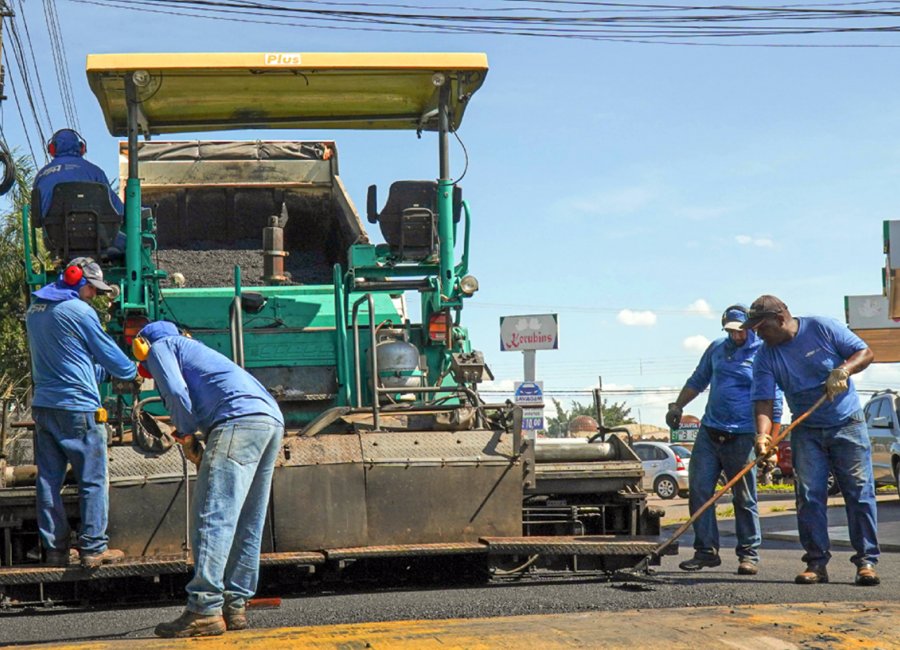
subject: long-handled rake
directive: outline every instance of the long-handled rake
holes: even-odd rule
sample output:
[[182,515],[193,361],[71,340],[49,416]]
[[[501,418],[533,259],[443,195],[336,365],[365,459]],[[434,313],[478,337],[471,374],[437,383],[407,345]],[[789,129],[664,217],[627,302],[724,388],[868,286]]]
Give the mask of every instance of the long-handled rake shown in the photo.
[[[629,572],[633,574],[647,572],[650,562],[661,557],[664,551],[684,534],[702,514],[712,506],[734,485],[756,466],[760,459],[755,459],[750,462],[737,473],[721,488],[699,508],[693,513],[689,519],[678,528],[670,538],[661,544],[651,553],[638,562]],[[827,395],[823,394],[809,409],[793,421],[790,425],[774,436],[764,457],[769,455],[776,449],[779,442],[786,438],[793,429],[802,422],[825,402]]]

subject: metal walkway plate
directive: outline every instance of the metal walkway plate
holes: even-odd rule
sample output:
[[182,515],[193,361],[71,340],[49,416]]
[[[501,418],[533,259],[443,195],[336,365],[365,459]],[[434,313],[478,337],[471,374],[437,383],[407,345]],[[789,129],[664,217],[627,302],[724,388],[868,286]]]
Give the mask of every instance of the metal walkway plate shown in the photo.
[[152,576],[161,574],[186,573],[192,565],[187,556],[168,556],[163,558],[144,559],[138,558],[128,558],[120,563],[103,565],[94,569],[83,569],[77,564],[72,564],[67,567],[55,567],[43,565],[37,565],[13,567],[3,567],[0,571],[0,585],[31,584],[39,583],[66,582],[140,576]]
[[[491,537],[484,537],[480,540],[488,545],[488,553],[493,554],[534,554],[557,555],[627,555],[644,556],[652,554],[664,540],[654,537],[625,537],[609,535],[610,536],[534,536],[513,538]],[[677,544],[672,544],[665,554],[677,554]]]
[[[186,555],[149,558],[127,558],[119,563],[104,565],[95,569],[82,569],[77,563],[66,567],[55,567],[43,565],[30,565],[14,567],[0,567],[0,585],[14,585],[107,579],[168,574],[186,573],[192,569],[193,564],[192,559]],[[325,555],[318,552],[295,552],[261,554],[260,563],[261,567],[276,566],[299,566],[322,565],[325,561]]]
[[366,547],[351,547],[327,550],[325,554],[329,560],[336,560],[411,556],[426,556],[487,553],[488,548],[485,544],[478,542],[461,542],[459,543],[440,543],[374,546]]

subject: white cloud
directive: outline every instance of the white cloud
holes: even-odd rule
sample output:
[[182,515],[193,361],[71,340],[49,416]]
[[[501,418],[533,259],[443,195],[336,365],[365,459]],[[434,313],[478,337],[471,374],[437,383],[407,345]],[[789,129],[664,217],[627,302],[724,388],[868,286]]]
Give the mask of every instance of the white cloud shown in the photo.
[[742,245],[751,245],[764,248],[774,248],[774,241],[769,238],[756,238],[746,235],[736,235],[735,240]]
[[618,313],[617,318],[618,322],[630,326],[651,326],[655,325],[657,318],[656,314],[651,311],[635,311],[628,309],[623,309]]
[[694,335],[684,339],[681,346],[688,351],[697,352],[704,352],[711,342],[704,335]]
[[564,208],[584,214],[596,215],[625,214],[637,212],[652,202],[656,195],[655,191],[648,187],[634,186],[599,192],[585,196],[576,196],[564,202]]
[[734,212],[734,208],[722,206],[686,206],[675,210],[675,215],[694,221],[703,221],[716,219]]
[[510,379],[499,379],[501,380],[488,381],[482,382],[479,386],[479,390],[500,391],[513,393],[515,389],[514,383],[518,380]]
[[687,311],[709,318],[714,318],[711,307],[705,300],[701,298],[694,301],[687,307]]

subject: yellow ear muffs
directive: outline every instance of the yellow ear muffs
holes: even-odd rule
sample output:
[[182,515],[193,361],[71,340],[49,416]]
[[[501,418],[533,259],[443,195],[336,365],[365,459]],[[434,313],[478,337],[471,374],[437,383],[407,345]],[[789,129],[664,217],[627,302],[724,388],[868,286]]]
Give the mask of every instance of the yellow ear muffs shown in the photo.
[[149,355],[150,349],[150,342],[141,336],[137,336],[133,339],[132,346],[133,357],[139,361],[145,361]]

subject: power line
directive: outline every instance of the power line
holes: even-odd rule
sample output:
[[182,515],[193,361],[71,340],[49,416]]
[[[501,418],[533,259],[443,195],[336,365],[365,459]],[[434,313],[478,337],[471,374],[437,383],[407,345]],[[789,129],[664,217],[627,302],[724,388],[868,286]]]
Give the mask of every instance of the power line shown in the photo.
[[56,76],[66,123],[73,128],[79,131],[80,127],[78,122],[77,109],[72,88],[71,79],[68,69],[62,30],[61,31],[55,0],[44,0],[43,5],[45,18],[47,25]]
[[[10,76],[8,80],[13,91],[12,94],[21,122],[26,140],[35,168],[37,168],[37,161],[29,133],[19,99],[19,95],[16,88],[14,79]],[[2,54],[4,59],[4,63],[7,69],[10,69],[8,56],[5,49]]]
[[19,15],[21,18],[30,55],[29,59],[34,73],[38,90],[45,114],[49,117],[50,111],[47,104],[36,56],[35,55],[33,45],[27,20],[25,19],[24,0],[19,0]]
[[[894,3],[829,3],[762,6],[758,7],[726,5],[705,7],[688,5],[545,1],[525,2],[504,1],[501,7],[472,7],[454,5],[419,7],[406,4],[307,1],[303,2],[266,2],[195,0],[69,0],[80,3],[149,12],[249,23],[277,24],[283,26],[393,32],[479,34],[581,39],[605,41],[716,45],[755,45],[781,47],[897,47],[890,43],[712,43],[711,38],[777,37],[840,34],[888,34],[900,31],[900,8]],[[293,22],[291,17],[302,18],[302,22]]]

